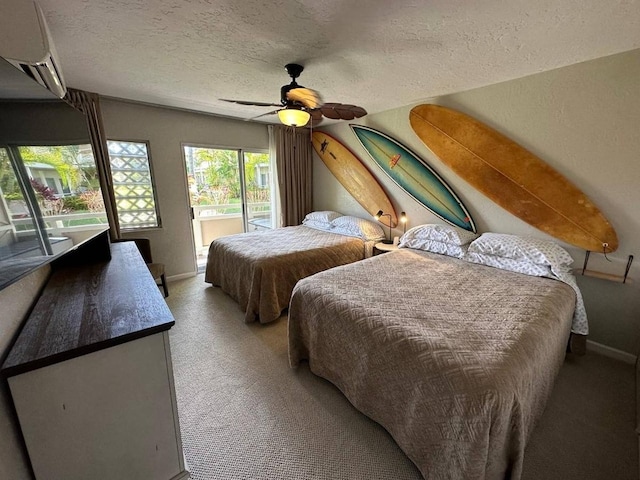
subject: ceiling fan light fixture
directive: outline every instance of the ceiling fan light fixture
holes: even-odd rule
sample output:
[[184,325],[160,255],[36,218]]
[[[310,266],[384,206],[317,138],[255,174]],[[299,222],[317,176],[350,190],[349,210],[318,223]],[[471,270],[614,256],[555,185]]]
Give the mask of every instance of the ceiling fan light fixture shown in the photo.
[[299,109],[288,107],[290,108],[285,108],[278,111],[278,116],[281,122],[285,125],[289,126],[300,127],[305,126],[309,122],[310,118],[310,114],[306,111]]
[[270,106],[279,107],[277,109],[245,120],[255,120],[259,118],[277,113],[282,124],[295,127],[304,127],[312,118],[314,126],[321,122],[324,117],[335,120],[350,120],[364,116],[368,112],[363,108],[355,105],[338,103],[325,103],[317,91],[298,85],[295,80],[305,68],[298,64],[288,64],[284,67],[292,80],[290,84],[282,86],[280,90],[280,103],[258,102],[246,100],[220,99],[221,101],[243,105],[265,107]]

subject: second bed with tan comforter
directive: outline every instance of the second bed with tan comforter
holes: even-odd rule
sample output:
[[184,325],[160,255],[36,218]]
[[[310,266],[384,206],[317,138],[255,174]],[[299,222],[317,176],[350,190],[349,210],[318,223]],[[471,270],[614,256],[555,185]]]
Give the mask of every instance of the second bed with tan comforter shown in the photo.
[[289,313],[289,350],[292,367],[307,359],[311,371],[335,384],[356,408],[385,427],[427,479],[517,479],[521,476],[525,446],[536,420],[542,413],[564,358],[577,296],[571,287],[557,280],[530,276],[466,262],[459,259],[412,249],[400,250],[320,273],[299,282],[293,293]]
[[276,320],[288,305],[291,293],[297,281],[308,276],[327,269],[364,259],[371,243],[358,238],[319,230],[302,225],[240,234],[220,238],[211,243],[209,251],[204,281],[219,287],[237,301],[244,312],[246,322],[252,322],[258,319],[262,324]]

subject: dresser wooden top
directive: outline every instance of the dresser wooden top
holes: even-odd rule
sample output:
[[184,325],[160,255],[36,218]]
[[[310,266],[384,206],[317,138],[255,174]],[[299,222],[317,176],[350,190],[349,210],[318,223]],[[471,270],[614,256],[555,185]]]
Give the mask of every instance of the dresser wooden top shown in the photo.
[[112,260],[83,266],[63,268],[53,273],[2,366],[2,375],[12,376],[169,329],[174,325],[175,321],[133,241],[111,244]]

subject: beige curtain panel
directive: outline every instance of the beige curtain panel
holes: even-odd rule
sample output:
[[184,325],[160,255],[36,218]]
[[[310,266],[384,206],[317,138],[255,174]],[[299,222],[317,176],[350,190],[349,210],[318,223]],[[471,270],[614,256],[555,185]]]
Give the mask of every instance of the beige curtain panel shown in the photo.
[[69,88],[64,100],[85,115],[90,134],[90,138],[105,206],[105,209],[110,228],[110,235],[112,239],[117,239],[121,238],[119,222],[117,212],[112,180],[110,164],[106,137],[103,124],[98,94],[83,91]]
[[273,127],[275,146],[277,172],[282,220],[282,226],[300,225],[306,214],[312,211],[312,173],[313,167],[312,158],[312,145],[309,130],[301,128],[278,126]]

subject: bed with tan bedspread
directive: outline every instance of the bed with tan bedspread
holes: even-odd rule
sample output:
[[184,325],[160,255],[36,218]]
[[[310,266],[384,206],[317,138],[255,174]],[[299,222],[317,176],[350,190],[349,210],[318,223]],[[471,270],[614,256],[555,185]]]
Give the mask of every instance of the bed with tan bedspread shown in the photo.
[[219,238],[212,242],[209,249],[204,281],[220,288],[238,302],[245,315],[245,322],[252,322],[257,319],[262,323],[267,323],[277,319],[288,305],[293,288],[298,280],[327,269],[357,261],[365,258],[366,251],[371,248],[370,242],[366,242],[358,238],[318,230],[301,225],[270,230],[251,232]]
[[521,476],[525,446],[535,422],[542,413],[563,360],[570,331],[576,296],[571,287],[553,279],[534,277],[469,263],[455,258],[411,249],[400,250],[317,274],[299,282],[293,292],[289,312],[289,354],[292,367],[307,359],[311,371],[335,384],[356,408],[383,426],[427,479],[517,479]]

